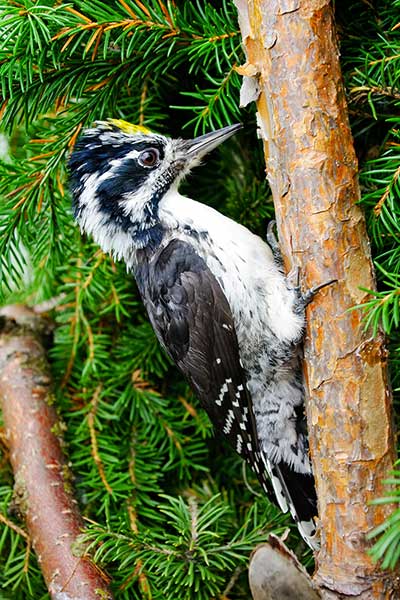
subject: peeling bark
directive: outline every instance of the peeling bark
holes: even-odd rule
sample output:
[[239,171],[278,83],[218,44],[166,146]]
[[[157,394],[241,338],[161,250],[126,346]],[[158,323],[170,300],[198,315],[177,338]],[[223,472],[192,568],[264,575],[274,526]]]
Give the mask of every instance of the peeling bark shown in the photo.
[[52,600],[96,600],[112,598],[106,582],[106,577],[91,561],[78,537],[85,528],[71,489],[71,474],[62,450],[62,428],[53,405],[54,400],[48,366],[41,338],[46,328],[45,320],[24,307],[12,306],[1,310],[0,337],[0,400],[3,413],[5,432],[9,447],[15,482],[14,491],[14,506],[23,516]]
[[304,370],[308,397],[307,408],[311,453],[318,492],[321,542],[315,577],[325,598],[387,599],[400,597],[395,575],[381,570],[366,553],[369,545],[365,535],[383,521],[392,509],[389,505],[370,506],[370,501],[384,494],[382,480],[388,477],[395,455],[391,407],[391,396],[387,373],[387,354],[382,337],[373,338],[371,333],[364,330],[361,310],[348,311],[369,297],[360,288],[375,289],[375,282],[364,218],[357,201],[360,197],[357,174],[357,164],[348,118],[331,5],[325,0],[236,0],[243,40],[248,62],[242,68],[246,77],[256,78],[256,84],[245,83],[244,98],[257,96],[258,122],[264,145],[267,176],[272,191],[280,240],[287,267],[300,266],[304,288],[308,288],[333,279],[339,281],[318,294],[307,311]]

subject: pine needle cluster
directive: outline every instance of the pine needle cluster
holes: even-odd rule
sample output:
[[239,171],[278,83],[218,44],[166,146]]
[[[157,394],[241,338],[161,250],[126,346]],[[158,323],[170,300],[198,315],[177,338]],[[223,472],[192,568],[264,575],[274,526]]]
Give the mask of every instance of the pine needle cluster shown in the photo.
[[[188,137],[241,120],[246,132],[220,148],[186,184],[192,197],[213,205],[263,236],[272,207],[264,175],[262,150],[255,138],[254,109],[238,110],[240,78],[235,68],[244,62],[235,6],[230,0],[185,2],[178,0],[80,0],[62,3],[51,0],[0,0],[0,47],[1,127],[8,145],[0,163],[0,285],[3,303],[20,300],[35,304],[55,298],[53,314],[56,323],[51,359],[59,410],[65,425],[65,436],[79,502],[89,527],[86,536],[98,564],[108,572],[116,599],[197,600],[226,597],[232,600],[250,597],[244,572],[251,549],[272,531],[280,533],[289,523],[264,496],[251,473],[242,471],[241,462],[219,437],[215,437],[207,416],[157,344],[133,282],[121,264],[115,264],[88,239],[83,239],[72,220],[66,170],[67,157],[81,130],[100,118],[119,117],[173,136]],[[359,152],[364,203],[375,254],[379,286],[366,309],[366,321],[377,330],[381,325],[390,336],[394,387],[400,387],[395,366],[400,353],[399,320],[399,113],[400,33],[396,28],[399,2],[382,0],[376,8],[359,0],[337,7],[344,68],[354,134]],[[0,434],[0,586],[5,598],[40,600],[48,597],[29,539],[12,508],[12,479],[5,442]],[[387,523],[390,540],[377,545],[376,556],[382,556],[400,542],[400,530]]]

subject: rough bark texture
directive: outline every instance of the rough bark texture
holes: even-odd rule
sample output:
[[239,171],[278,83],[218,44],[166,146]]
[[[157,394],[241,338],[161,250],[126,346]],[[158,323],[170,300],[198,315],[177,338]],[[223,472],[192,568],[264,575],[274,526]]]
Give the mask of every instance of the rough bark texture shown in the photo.
[[305,342],[305,376],[309,398],[307,409],[312,457],[319,501],[321,549],[317,557],[316,579],[325,598],[400,598],[395,575],[381,571],[368,556],[366,534],[383,520],[391,510],[389,506],[371,506],[368,502],[384,493],[382,482],[392,468],[394,453],[390,390],[387,377],[387,355],[382,338],[373,339],[370,333],[363,330],[362,312],[347,310],[363,302],[367,296],[360,288],[374,289],[375,285],[369,245],[362,210],[355,204],[359,198],[357,164],[347,113],[331,5],[324,0],[236,0],[242,34],[248,61],[239,71],[246,76],[242,96],[244,103],[256,99],[260,132],[264,144],[267,176],[272,190],[281,245],[288,269],[296,265],[300,266],[303,287],[308,288],[333,279],[339,281],[318,294],[307,311],[308,323]]
[[55,411],[47,361],[39,333],[43,328],[43,320],[25,308],[17,307],[8,307],[1,310],[0,353],[0,399],[15,481],[14,494],[14,503],[24,518],[48,588],[53,600],[96,600],[112,598],[103,574],[96,568],[77,539],[82,532],[84,525],[71,491],[71,476],[62,450],[61,427]]

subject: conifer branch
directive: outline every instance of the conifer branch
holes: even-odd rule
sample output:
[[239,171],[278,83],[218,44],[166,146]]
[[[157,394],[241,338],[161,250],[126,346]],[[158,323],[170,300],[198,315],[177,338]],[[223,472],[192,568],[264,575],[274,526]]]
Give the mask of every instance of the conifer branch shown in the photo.
[[29,557],[30,539],[34,548],[51,596],[54,600],[98,600],[112,597],[106,582],[107,578],[92,562],[85,549],[79,542],[79,537],[84,529],[83,522],[71,489],[71,475],[62,448],[62,426],[57,418],[48,367],[41,337],[46,332],[46,321],[31,311],[21,306],[9,306],[2,310],[2,326],[0,336],[0,398],[15,480],[14,505],[24,517],[29,534],[12,524],[5,523],[27,539],[27,557]]

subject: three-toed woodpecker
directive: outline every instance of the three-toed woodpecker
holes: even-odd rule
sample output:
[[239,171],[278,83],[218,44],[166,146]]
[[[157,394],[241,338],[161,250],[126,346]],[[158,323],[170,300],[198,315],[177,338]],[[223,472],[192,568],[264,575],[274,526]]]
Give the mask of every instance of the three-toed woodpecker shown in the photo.
[[204,155],[235,133],[241,125],[233,125],[191,140],[171,139],[121,120],[110,120],[85,131],[78,141],[69,162],[74,214],[82,230],[91,235],[103,250],[122,260],[134,275],[152,325],[161,344],[188,380],[210,417],[216,429],[227,437],[233,447],[249,464],[268,493],[273,489],[282,511],[290,510],[304,538],[314,549],[317,545],[315,534],[316,497],[310,462],[303,409],[304,393],[300,361],[305,306],[311,295],[305,296],[284,275],[277,245],[270,230],[269,240],[272,247],[244,227],[209,207],[179,194],[178,185]]

